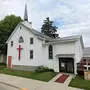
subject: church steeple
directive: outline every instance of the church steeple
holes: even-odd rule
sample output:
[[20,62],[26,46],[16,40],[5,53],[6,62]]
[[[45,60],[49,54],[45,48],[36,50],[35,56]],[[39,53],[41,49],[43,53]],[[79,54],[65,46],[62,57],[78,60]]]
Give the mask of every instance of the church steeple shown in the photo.
[[25,4],[25,8],[24,17],[24,21],[28,21],[28,15],[27,8],[27,4]]

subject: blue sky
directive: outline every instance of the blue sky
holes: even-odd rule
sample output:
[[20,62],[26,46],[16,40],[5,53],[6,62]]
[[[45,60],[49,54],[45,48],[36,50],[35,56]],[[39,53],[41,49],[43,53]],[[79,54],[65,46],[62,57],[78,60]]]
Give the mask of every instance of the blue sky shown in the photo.
[[59,33],[61,37],[66,36],[80,34],[84,37],[83,38],[85,46],[90,46],[90,39],[89,41],[90,33],[90,0],[0,0],[0,19],[2,19],[7,15],[14,14],[18,16],[21,16],[23,19],[24,13],[24,9],[25,3],[27,3],[28,11],[29,21],[32,21],[33,28],[34,28],[40,31],[40,29],[44,19],[47,17],[50,17],[51,20],[53,20],[55,25],[58,26],[58,33]]

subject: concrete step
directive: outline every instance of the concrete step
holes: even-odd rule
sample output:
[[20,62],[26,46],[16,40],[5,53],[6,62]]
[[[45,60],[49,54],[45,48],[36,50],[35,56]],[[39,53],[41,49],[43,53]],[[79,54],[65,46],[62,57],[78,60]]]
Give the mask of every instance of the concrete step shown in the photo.
[[76,76],[73,74],[68,74],[69,76],[64,83],[64,84],[68,86],[72,79],[73,78]]
[[72,79],[73,78],[76,76],[73,74],[63,73],[59,73],[59,74],[54,77],[54,78],[49,81],[49,83],[58,83],[54,81],[56,81],[56,79],[58,79],[62,74],[66,74],[69,75],[69,76],[64,83],[60,83],[60,84],[64,84],[64,85],[68,86]]
[[52,83],[50,82],[55,82],[57,78],[58,78],[63,74],[61,73],[58,74],[48,82]]

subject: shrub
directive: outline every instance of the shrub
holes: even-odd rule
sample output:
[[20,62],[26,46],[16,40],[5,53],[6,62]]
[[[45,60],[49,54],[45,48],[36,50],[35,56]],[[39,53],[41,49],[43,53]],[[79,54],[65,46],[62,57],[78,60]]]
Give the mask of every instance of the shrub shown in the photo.
[[0,63],[0,66],[6,66],[6,64],[4,63]]
[[54,70],[53,69],[49,69],[49,71],[54,72]]
[[39,72],[54,72],[54,70],[52,69],[47,68],[49,67],[40,66],[34,71]]
[[77,70],[78,75],[80,75],[84,76],[84,71],[81,71]]
[[6,68],[6,64],[4,63],[0,63],[0,69],[5,68]]

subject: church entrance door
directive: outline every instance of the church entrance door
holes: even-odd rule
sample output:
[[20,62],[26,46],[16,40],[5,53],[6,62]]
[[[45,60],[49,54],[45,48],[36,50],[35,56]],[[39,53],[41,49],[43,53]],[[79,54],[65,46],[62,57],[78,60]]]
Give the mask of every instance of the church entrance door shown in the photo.
[[59,58],[59,71],[62,72],[70,73],[74,73],[74,59],[72,58]]
[[8,56],[8,68],[12,68],[12,63],[11,65],[12,61],[12,56]]

